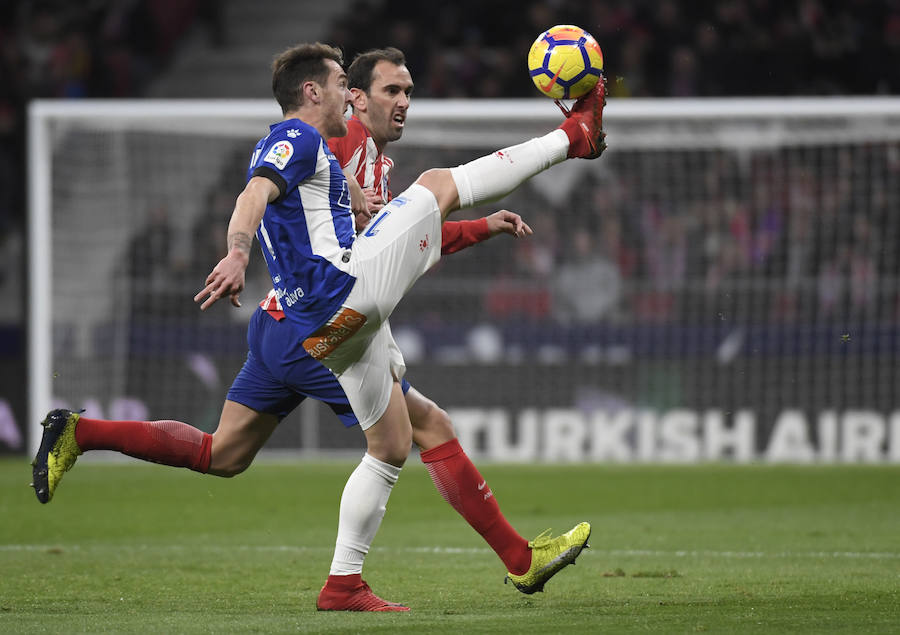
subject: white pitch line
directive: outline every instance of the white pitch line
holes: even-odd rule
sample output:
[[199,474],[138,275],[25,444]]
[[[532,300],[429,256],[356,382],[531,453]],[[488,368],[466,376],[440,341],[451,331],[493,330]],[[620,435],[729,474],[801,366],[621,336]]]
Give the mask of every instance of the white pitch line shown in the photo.
[[[723,550],[688,550],[600,549],[591,548],[582,553],[595,557],[713,558],[742,559],[777,559],[800,558],[823,559],[900,559],[900,552],[815,551],[782,551],[778,552]],[[0,552],[82,551],[86,552],[109,551],[180,552],[184,551],[221,553],[238,551],[295,553],[332,552],[334,547],[328,546],[259,545],[153,545],[51,544],[0,544]],[[371,551],[380,552],[481,555],[493,553],[490,549],[434,546],[417,547],[373,547]]]
[[842,551],[805,551],[797,552],[785,551],[779,552],[745,551],[684,550],[667,551],[663,550],[610,550],[606,551],[596,550],[595,553],[603,553],[614,556],[639,556],[662,557],[707,557],[741,559],[756,559],[771,558],[780,559],[804,557],[808,558],[859,559],[900,559],[900,553],[892,552],[864,552]]

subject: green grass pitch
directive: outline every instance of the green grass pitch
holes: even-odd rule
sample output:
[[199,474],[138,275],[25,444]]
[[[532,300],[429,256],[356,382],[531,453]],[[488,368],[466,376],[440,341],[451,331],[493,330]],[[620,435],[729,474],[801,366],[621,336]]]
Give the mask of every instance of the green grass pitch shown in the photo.
[[547,585],[545,592],[526,597],[503,583],[504,567],[475,532],[439,497],[419,460],[412,458],[394,491],[384,523],[367,559],[364,576],[379,595],[412,606],[409,614],[318,613],[314,601],[327,573],[336,530],[338,499],[352,463],[259,462],[235,479],[221,479],[154,465],[81,461],[66,477],[50,505],[40,505],[29,487],[30,467],[24,459],[0,460],[0,633],[73,632],[160,633],[405,632],[412,633],[777,632],[900,632],[900,466],[515,466],[488,464],[480,466],[509,521],[528,538],[551,526],[556,534],[585,519],[593,524],[591,548]]

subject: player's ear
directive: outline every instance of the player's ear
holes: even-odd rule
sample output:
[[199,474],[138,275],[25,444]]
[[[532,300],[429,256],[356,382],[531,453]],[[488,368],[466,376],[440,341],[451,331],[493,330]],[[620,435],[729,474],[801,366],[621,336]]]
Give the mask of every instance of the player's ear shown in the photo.
[[368,96],[364,91],[359,88],[350,88],[351,95],[352,93],[351,106],[356,110],[366,111]]
[[310,80],[303,83],[301,89],[305,102],[307,99],[310,103],[317,104],[321,101],[321,93],[319,85],[315,82]]

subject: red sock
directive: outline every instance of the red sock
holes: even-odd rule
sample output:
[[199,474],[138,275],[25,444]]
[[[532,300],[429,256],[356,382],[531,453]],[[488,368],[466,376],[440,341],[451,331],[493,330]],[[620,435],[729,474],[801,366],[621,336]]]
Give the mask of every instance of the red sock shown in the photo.
[[75,435],[76,441],[82,450],[114,450],[142,460],[178,467],[184,467],[203,473],[208,472],[211,456],[212,435],[184,423],[172,420],[150,421],[112,421],[82,418],[76,424]]
[[504,517],[492,492],[474,465],[464,452],[457,439],[453,439],[421,453],[421,457],[442,497],[484,538],[504,563],[511,573],[519,575],[527,571],[531,563],[531,554],[526,540],[517,533]]

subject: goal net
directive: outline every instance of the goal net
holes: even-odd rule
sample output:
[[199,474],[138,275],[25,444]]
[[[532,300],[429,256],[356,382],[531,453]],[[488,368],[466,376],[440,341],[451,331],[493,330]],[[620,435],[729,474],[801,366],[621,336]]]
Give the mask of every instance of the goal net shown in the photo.
[[[450,412],[463,445],[475,456],[505,461],[900,461],[900,329],[900,99],[689,100],[630,100],[610,103],[606,112],[609,149],[598,161],[569,161],[548,170],[497,204],[522,214],[535,234],[519,241],[504,235],[441,260],[402,301],[391,321],[413,385]],[[85,410],[90,417],[182,420],[214,431],[225,393],[246,355],[245,324],[271,284],[256,247],[240,309],[221,303],[203,314],[191,300],[224,250],[226,228],[254,143],[280,115],[274,103],[259,101],[36,101],[29,111],[30,213],[30,393],[32,450],[39,439],[37,422],[52,405]],[[391,187],[396,194],[428,167],[452,166],[555,128],[560,114],[549,100],[541,100],[414,101],[405,137],[388,149],[396,165]],[[326,407],[306,403],[281,424],[267,447],[321,456],[365,447],[359,429],[344,429]],[[463,211],[458,218],[477,218],[499,207]]]

